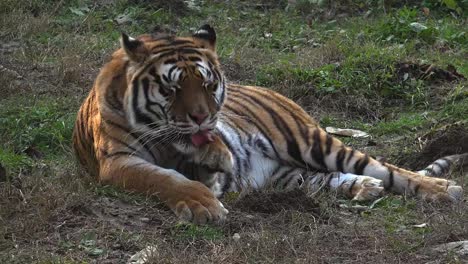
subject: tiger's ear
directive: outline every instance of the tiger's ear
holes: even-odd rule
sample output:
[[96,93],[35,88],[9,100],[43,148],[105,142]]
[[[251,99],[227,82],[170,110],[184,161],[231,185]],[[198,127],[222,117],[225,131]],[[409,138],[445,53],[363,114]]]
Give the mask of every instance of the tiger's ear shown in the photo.
[[207,48],[211,49],[211,50],[215,51],[216,47],[216,32],[210,25],[206,24],[202,26],[196,31],[195,32],[192,37],[206,43]]
[[130,37],[124,33],[122,33],[121,36],[120,43],[121,41],[121,46],[129,58],[132,61],[141,63],[145,61],[149,54],[149,53],[144,44],[142,41]]

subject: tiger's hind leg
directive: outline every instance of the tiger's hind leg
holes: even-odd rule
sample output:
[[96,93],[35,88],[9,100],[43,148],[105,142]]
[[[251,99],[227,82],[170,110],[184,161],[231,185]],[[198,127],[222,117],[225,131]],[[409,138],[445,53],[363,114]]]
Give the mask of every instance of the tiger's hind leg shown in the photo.
[[372,177],[338,172],[324,172],[308,171],[303,169],[284,166],[276,171],[271,177],[273,185],[276,189],[285,189],[304,188],[313,193],[319,192],[325,189],[334,191],[338,194],[357,201],[372,201],[382,196],[384,190],[383,185],[383,181]]
[[[318,191],[324,187],[334,190],[339,194],[356,201],[372,201],[382,196],[384,190],[383,185],[383,181],[372,177],[353,174],[352,173],[330,172],[308,172],[306,171],[301,174],[305,175],[305,184],[303,184],[304,188],[307,188],[314,192]],[[424,169],[417,172],[423,176],[440,177],[445,175],[450,171],[466,165],[468,161],[468,153],[464,153],[442,157],[433,162]],[[454,183],[449,181],[449,185]]]
[[352,173],[358,175],[366,175],[381,180],[385,189],[400,194],[414,195],[429,201],[458,201],[463,199],[463,190],[452,181],[444,179],[424,176],[414,172],[406,170],[385,162],[380,162],[361,152],[352,149],[346,146],[339,140],[329,135],[320,128],[316,127],[308,131],[311,136],[308,141],[308,146],[301,154],[304,161],[308,166],[332,172],[336,171],[346,173]]

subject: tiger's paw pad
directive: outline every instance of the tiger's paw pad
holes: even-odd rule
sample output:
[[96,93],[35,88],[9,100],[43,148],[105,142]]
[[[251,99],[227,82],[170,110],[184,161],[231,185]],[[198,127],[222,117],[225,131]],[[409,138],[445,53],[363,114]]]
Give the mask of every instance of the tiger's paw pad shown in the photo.
[[377,179],[370,177],[364,176],[360,176],[355,183],[351,191],[353,195],[352,201],[373,201],[377,199],[382,196],[384,189],[382,180]]
[[199,182],[191,182],[183,186],[179,186],[178,193],[183,194],[176,200],[172,200],[176,203],[168,203],[176,215],[181,221],[190,222],[201,225],[212,222],[213,223],[223,222],[229,212],[224,206],[213,194],[206,186]]
[[224,221],[229,211],[224,207],[222,203],[218,201],[218,206],[206,206],[199,202],[195,201],[179,201],[176,206],[175,213],[179,219],[183,222],[191,222],[198,225],[204,225],[208,223],[220,223]]

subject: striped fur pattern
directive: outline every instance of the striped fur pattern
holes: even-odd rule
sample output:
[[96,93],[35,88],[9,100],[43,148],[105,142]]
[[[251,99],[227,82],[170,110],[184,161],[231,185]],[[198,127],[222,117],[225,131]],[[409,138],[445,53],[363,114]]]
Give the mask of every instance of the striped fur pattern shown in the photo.
[[432,163],[422,170],[418,171],[419,174],[427,176],[436,177],[444,177],[448,175],[454,168],[466,166],[468,163],[468,152],[463,154],[459,154],[447,156],[438,159]]
[[220,68],[215,49],[216,35],[212,27],[204,25],[192,37],[158,36],[154,37],[146,35],[133,39],[123,34],[121,42],[122,48],[116,51],[110,61],[101,70],[89,95],[80,108],[75,126],[73,138],[74,148],[81,163],[103,183],[158,196],[182,219],[199,223],[223,220],[228,212],[217,198],[226,192],[273,186],[277,188],[294,188],[304,185],[316,191],[326,186],[337,190],[351,198],[361,200],[375,199],[385,190],[419,196],[428,200],[442,200],[455,201],[462,198],[462,188],[445,179],[426,177],[384,162],[380,162],[359,151],[349,148],[337,139],[329,135],[298,105],[281,95],[265,88],[228,84]]

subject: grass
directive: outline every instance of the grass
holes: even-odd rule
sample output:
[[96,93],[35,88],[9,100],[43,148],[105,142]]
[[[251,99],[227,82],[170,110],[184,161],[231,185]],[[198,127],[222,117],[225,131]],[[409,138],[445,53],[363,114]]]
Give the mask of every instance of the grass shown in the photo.
[[[361,129],[371,134],[371,139],[341,139],[347,143],[375,155],[385,155],[390,161],[406,165],[416,164],[426,145],[437,141],[441,129],[450,124],[468,122],[468,91],[466,79],[448,80],[447,75],[455,72],[468,77],[465,1],[408,1],[403,5],[397,1],[297,1],[296,5],[281,1],[191,1],[191,5],[180,1],[111,0],[99,2],[84,0],[62,1],[6,1],[0,2],[0,72],[0,163],[7,171],[6,181],[0,182],[0,263],[125,263],[130,256],[149,245],[156,247],[155,258],[170,263],[209,263],[214,262],[241,263],[315,263],[319,262],[344,263],[362,262],[389,263],[404,262],[423,263],[434,260],[446,263],[459,263],[466,260],[455,254],[440,255],[429,250],[432,246],[446,242],[468,239],[466,205],[444,207],[390,194],[373,208],[362,211],[353,209],[354,204],[327,192],[311,199],[304,193],[229,194],[224,200],[230,212],[228,221],[220,226],[197,226],[178,223],[174,216],[155,199],[100,185],[77,168],[72,153],[70,143],[76,111],[89,90],[99,69],[116,47],[121,30],[133,36],[152,31],[155,25],[162,25],[186,35],[207,21],[218,31],[218,53],[229,80],[246,84],[267,86],[293,99],[317,118],[323,126]],[[442,74],[422,75],[421,70],[426,63],[443,70]],[[463,150],[463,141],[445,148]],[[402,62],[414,66],[411,70],[402,69]],[[466,177],[459,176],[457,180],[466,186]],[[433,151],[428,159],[435,159],[438,151]],[[426,228],[413,227],[426,222]],[[429,13],[421,11],[423,7],[429,8]],[[239,233],[239,241],[231,238]]]

